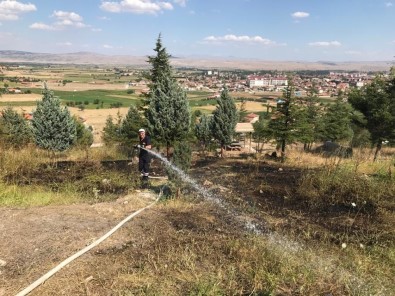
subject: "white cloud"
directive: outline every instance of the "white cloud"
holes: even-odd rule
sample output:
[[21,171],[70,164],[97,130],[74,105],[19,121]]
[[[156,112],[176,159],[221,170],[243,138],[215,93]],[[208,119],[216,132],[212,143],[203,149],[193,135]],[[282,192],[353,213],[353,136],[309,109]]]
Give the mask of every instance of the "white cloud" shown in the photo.
[[255,43],[267,45],[274,45],[277,43],[273,41],[259,36],[245,36],[247,35],[238,36],[231,34],[227,35],[221,36],[216,37],[214,36],[209,36],[205,38],[204,37],[204,41],[209,42],[219,43],[226,42],[236,42],[251,43]]
[[166,2],[149,0],[122,0],[118,2],[110,2],[106,1],[101,4],[100,8],[106,11],[116,13],[125,12],[129,12],[137,14],[156,14],[165,10],[172,10],[173,6],[170,2]]
[[105,45],[104,43],[103,48],[109,49],[113,49],[114,47],[110,45],[106,44]]
[[37,9],[35,5],[30,3],[26,4],[17,1],[5,0],[0,2],[0,20],[18,20],[20,14],[28,12],[36,11]]
[[83,18],[78,14],[74,12],[58,11],[54,11],[51,17],[55,18],[56,20],[55,22],[49,25],[39,22],[41,23],[35,23],[30,26],[30,28],[34,29],[49,30],[61,30],[67,27],[71,27],[80,28],[90,27],[83,22]]
[[92,28],[91,31],[94,32],[100,32],[103,30],[100,28]]
[[173,2],[183,7],[187,6],[186,5],[187,0],[173,0]]
[[393,3],[391,2],[386,2],[385,5],[387,7],[392,7],[393,5]]
[[337,41],[322,41],[320,42],[312,42],[308,44],[309,46],[320,47],[337,47],[341,46],[341,43]]
[[58,11],[54,11],[52,17],[54,17],[58,20],[55,23],[55,25],[60,27],[65,26],[71,26],[75,27],[80,28],[86,27],[87,25],[83,23],[83,19],[81,16],[74,12]]
[[107,21],[112,20],[110,18],[105,16],[102,16],[98,18],[101,20]]
[[38,22],[39,23],[34,23],[28,27],[30,27],[32,29],[47,30],[51,31],[52,30],[56,30],[58,29],[53,26]]
[[291,14],[292,17],[297,19],[306,18],[310,16],[310,14],[306,12],[293,12],[295,13]]

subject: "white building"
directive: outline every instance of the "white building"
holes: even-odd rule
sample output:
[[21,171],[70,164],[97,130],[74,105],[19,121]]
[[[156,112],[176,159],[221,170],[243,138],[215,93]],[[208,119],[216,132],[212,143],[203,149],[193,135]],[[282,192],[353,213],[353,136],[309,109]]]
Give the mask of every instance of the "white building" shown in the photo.
[[269,78],[264,76],[250,75],[247,78],[247,85],[251,88],[257,87],[274,86],[287,86],[288,84],[288,79],[284,77],[279,77]]

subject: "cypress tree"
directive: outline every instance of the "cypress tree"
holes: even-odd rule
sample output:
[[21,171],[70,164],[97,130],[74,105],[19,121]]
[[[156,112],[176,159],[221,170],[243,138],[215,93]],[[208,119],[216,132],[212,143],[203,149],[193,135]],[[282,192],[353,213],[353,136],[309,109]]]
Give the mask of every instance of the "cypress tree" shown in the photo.
[[36,145],[41,148],[53,151],[62,151],[66,150],[74,143],[76,136],[76,125],[67,107],[61,107],[59,98],[54,96],[53,92],[44,87],[42,100],[37,102],[37,109],[33,112],[32,127]]
[[169,157],[169,149],[173,146],[176,141],[181,141],[187,137],[190,127],[190,113],[189,106],[186,94],[181,88],[172,76],[172,69],[169,63],[169,56],[166,51],[162,46],[161,41],[161,36],[159,36],[155,50],[157,53],[157,57],[150,57],[149,62],[152,66],[150,77],[152,82],[150,86],[149,101],[149,105],[146,114],[149,130],[152,134],[153,138],[159,142],[163,143],[167,149],[167,157]]
[[221,156],[223,156],[223,150],[224,146],[230,144],[235,131],[235,127],[237,123],[238,117],[237,111],[235,103],[233,99],[229,94],[228,89],[225,87],[221,93],[221,96],[217,100],[217,104],[216,108],[213,113],[211,129],[213,137],[218,141],[221,147]]

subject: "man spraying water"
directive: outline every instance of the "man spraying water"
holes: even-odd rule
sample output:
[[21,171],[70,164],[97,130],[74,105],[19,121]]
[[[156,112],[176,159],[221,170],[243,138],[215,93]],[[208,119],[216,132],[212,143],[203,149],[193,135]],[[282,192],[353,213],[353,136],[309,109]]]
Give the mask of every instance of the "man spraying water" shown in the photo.
[[148,178],[149,174],[150,162],[151,158],[149,152],[146,150],[150,150],[152,148],[151,141],[150,137],[146,134],[145,130],[141,128],[138,132],[139,138],[139,145],[136,146],[139,148],[139,170],[142,174],[142,188],[147,188],[148,186]]

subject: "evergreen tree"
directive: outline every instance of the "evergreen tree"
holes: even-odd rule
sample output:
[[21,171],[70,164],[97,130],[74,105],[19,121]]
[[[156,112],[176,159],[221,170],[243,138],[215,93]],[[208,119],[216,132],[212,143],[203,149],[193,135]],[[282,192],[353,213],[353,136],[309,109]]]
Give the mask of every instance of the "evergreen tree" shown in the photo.
[[224,146],[230,144],[235,131],[235,128],[237,123],[238,117],[237,111],[235,103],[233,99],[229,94],[228,89],[225,87],[222,92],[220,97],[217,100],[217,104],[216,108],[213,113],[211,129],[212,134],[214,138],[218,141],[221,147],[221,156],[223,156],[223,152]]
[[172,76],[172,69],[169,63],[169,56],[166,51],[162,46],[161,41],[161,37],[159,36],[156,49],[157,56],[148,59],[152,66],[150,77],[152,82],[150,86],[149,99],[149,105],[146,114],[149,130],[154,138],[165,145],[167,149],[167,157],[169,157],[169,149],[174,145],[176,141],[181,141],[187,137],[190,129],[190,113],[189,106],[186,94],[181,88]]
[[[179,142],[175,144],[172,162],[175,166],[181,169],[182,171],[187,172],[189,169],[191,165],[192,155],[192,151],[190,146],[189,143],[181,143]],[[177,179],[178,175],[173,170],[169,168],[168,170],[169,178],[174,180]]]
[[330,104],[326,110],[322,120],[323,123],[321,133],[320,131],[321,140],[326,141],[338,142],[340,141],[349,140],[352,138],[353,132],[351,128],[351,122],[352,108],[348,103],[343,100],[342,96],[339,96],[336,100],[335,104]]
[[242,99],[240,106],[240,108],[238,112],[239,116],[238,122],[246,122],[247,109],[246,108],[246,100],[244,99]]
[[253,133],[253,137],[257,144],[257,151],[260,152],[262,151],[264,143],[269,139],[271,134],[269,129],[267,125],[269,123],[262,118],[260,118],[258,122],[253,123],[254,132]]
[[131,106],[128,111],[124,119],[122,119],[120,127],[120,132],[122,139],[123,143],[124,143],[128,145],[132,145],[132,143],[137,143],[138,141],[138,130],[146,125],[146,123],[144,119],[137,108],[135,106]]
[[[162,44],[161,33],[158,37],[154,51],[156,52],[156,55],[148,57],[148,62],[152,67],[147,77],[152,83],[152,84],[161,83],[163,84],[166,78],[172,77],[173,71],[169,60],[170,56],[167,52],[165,46],[164,48]],[[168,91],[171,86],[163,85],[166,88],[162,91]]]
[[113,118],[110,114],[106,120],[105,126],[103,129],[103,133],[102,137],[103,141],[106,145],[112,145],[112,144],[121,142],[122,138],[120,132],[121,120],[118,116],[118,120],[115,124]]
[[303,99],[302,104],[305,105],[304,122],[304,128],[302,134],[301,140],[304,144],[304,150],[310,150],[313,142],[320,138],[319,134],[322,129],[322,107],[319,105],[318,96],[317,97],[318,92],[314,84],[309,90],[307,98]]
[[391,77],[389,81],[381,77],[377,77],[372,83],[359,90],[357,89],[353,90],[349,95],[348,99],[352,106],[363,114],[366,119],[366,128],[370,133],[372,145],[376,147],[374,157],[374,161],[376,160],[379,152],[381,150],[383,141],[395,141],[395,77]]
[[199,122],[195,126],[195,134],[202,147],[203,153],[206,151],[207,147],[211,141],[212,137],[211,126],[211,117],[209,117],[205,114],[203,114],[200,118]]
[[289,80],[288,86],[284,92],[284,98],[280,99],[277,104],[277,110],[273,113],[268,126],[272,135],[272,137],[276,139],[281,148],[281,156],[283,162],[286,158],[285,151],[287,145],[292,143],[299,139],[303,133],[301,130],[301,119],[302,111],[300,107],[297,103],[294,97],[294,88],[293,83]]
[[32,131],[30,126],[26,120],[19,114],[10,107],[0,111],[0,138],[2,143],[8,146],[16,148],[20,148],[29,144],[32,140]]
[[34,137],[37,146],[41,148],[53,151],[63,151],[68,149],[72,144],[73,146],[76,136],[76,125],[67,107],[61,107],[59,98],[54,96],[52,91],[49,90],[45,87],[42,100],[37,102],[37,107],[33,114],[32,125]]
[[91,129],[87,128],[76,116],[72,116],[76,126],[76,137],[75,144],[83,148],[87,148],[91,146],[93,142],[93,135]]

